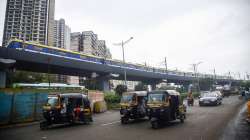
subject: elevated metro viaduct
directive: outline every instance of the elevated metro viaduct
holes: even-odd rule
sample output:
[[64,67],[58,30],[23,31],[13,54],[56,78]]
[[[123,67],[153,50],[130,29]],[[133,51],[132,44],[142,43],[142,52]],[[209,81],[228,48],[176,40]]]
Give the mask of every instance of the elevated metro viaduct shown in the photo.
[[[190,84],[196,78],[193,76],[189,76],[173,74],[168,74],[156,71],[149,71],[144,69],[140,69],[108,63],[106,63],[100,58],[95,58],[96,61],[85,59],[81,59],[75,58],[53,53],[49,51],[43,51],[43,47],[36,44],[32,44],[12,41],[7,47],[0,48],[0,79],[1,83],[0,87],[5,87],[5,82],[6,72],[10,69],[24,70],[27,71],[47,73],[67,75],[74,76],[91,77],[92,73],[94,72],[98,74],[97,80],[98,86],[100,90],[109,90],[108,80],[112,79],[123,80],[124,78],[124,68],[126,69],[127,75],[127,80],[134,81],[141,81],[154,86],[159,83],[164,79],[167,79],[169,82],[185,84]],[[218,82],[229,82],[229,79],[217,79]],[[118,74],[119,76],[114,78],[111,74]],[[32,47],[40,48],[38,50],[31,49]],[[57,51],[56,49],[52,51]],[[50,48],[57,49],[52,47]]]

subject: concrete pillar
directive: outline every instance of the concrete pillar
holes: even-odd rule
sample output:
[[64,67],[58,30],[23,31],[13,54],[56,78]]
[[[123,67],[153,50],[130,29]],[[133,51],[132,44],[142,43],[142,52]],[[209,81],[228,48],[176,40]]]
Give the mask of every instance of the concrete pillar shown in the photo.
[[190,83],[183,83],[183,86],[185,90],[185,92],[188,92],[189,91]]
[[110,89],[109,80],[108,78],[99,78],[101,79],[97,79],[97,86],[98,90],[107,91],[111,90]]
[[156,90],[156,84],[151,84],[151,90]]
[[0,71],[0,88],[5,88],[6,86],[6,72],[4,71]]

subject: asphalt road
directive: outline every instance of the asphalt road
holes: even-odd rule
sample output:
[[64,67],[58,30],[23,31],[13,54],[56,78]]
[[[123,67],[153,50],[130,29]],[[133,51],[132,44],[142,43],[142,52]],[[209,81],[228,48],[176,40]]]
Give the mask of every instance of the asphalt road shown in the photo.
[[222,105],[214,107],[199,107],[196,101],[194,106],[187,109],[187,118],[183,124],[178,121],[174,122],[169,125],[162,128],[156,130],[152,129],[150,124],[148,120],[143,120],[135,122],[125,125],[120,125],[120,118],[119,111],[110,111],[100,114],[94,115],[94,121],[92,124],[88,125],[59,126],[48,130],[42,131],[39,129],[39,125],[35,124],[27,126],[10,128],[0,129],[0,140],[39,140],[43,139],[50,140],[67,140],[71,139],[78,140],[82,139],[91,140],[129,140],[127,139],[134,140],[132,139],[141,140],[164,140],[168,139],[175,140],[212,140],[223,139],[226,134],[225,131],[228,125],[237,115],[238,110],[240,109],[243,103],[236,95],[232,97],[224,98]]

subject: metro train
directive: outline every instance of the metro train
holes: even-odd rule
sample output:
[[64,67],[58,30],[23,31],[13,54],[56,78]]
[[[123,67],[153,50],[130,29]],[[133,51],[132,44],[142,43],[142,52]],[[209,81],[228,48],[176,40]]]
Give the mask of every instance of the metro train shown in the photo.
[[[78,52],[68,50],[60,48],[49,46],[43,45],[36,43],[29,42],[25,42],[21,40],[16,39],[12,39],[7,46],[9,48],[20,49],[24,49],[27,51],[37,52],[46,54],[59,56],[72,59],[76,59],[84,61],[92,62],[93,63],[110,65],[111,66],[137,70],[142,71],[153,72],[162,74],[166,74],[166,70],[164,69],[157,68],[143,65],[139,64],[125,63],[125,65],[122,61],[113,59],[107,59],[107,58],[90,55],[85,54]],[[170,71],[167,72],[168,75],[182,76],[191,77],[195,77],[194,73],[190,72]],[[211,75],[199,75],[199,77],[211,77]],[[221,75],[220,78],[224,78]]]

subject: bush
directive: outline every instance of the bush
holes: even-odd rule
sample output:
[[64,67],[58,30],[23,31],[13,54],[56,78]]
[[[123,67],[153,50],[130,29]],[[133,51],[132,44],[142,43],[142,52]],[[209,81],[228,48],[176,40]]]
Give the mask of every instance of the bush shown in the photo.
[[104,100],[108,103],[120,103],[120,101],[121,97],[118,95],[110,93],[106,93],[105,95],[104,93]]
[[121,107],[119,105],[121,97],[121,96],[118,95],[114,93],[110,92],[106,93],[104,95],[104,100],[105,100],[107,104],[107,108],[110,109],[115,109]]

